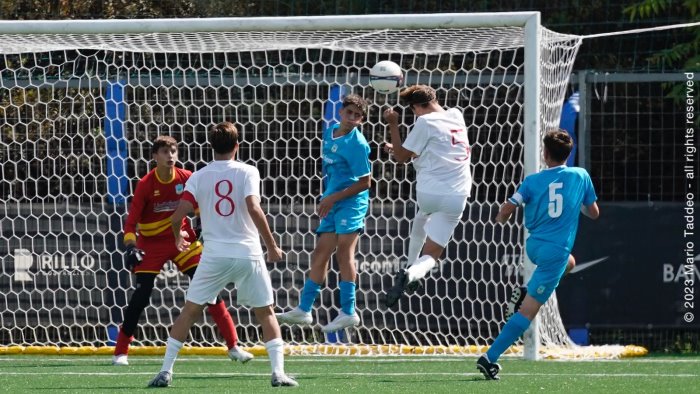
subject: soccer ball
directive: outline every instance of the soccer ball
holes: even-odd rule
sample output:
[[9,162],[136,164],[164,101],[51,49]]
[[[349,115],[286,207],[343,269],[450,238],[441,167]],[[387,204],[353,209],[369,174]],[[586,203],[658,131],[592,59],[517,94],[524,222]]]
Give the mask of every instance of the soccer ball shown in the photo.
[[403,74],[399,65],[391,61],[380,61],[374,65],[370,71],[370,84],[376,92],[386,94],[394,93],[399,89],[403,82]]

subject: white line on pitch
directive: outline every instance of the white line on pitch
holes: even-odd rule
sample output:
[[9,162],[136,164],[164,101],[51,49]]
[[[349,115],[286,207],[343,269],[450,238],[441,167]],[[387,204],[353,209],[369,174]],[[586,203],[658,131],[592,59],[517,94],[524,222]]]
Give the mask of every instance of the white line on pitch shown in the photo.
[[[538,373],[507,373],[508,376],[544,376],[548,377],[553,376],[568,377],[566,376],[581,377],[598,377],[602,378],[623,377],[673,377],[696,378],[700,377],[700,374],[653,374],[631,373]],[[9,372],[3,371],[2,375],[12,375],[19,376],[30,375],[34,376],[39,375],[60,375],[83,376],[97,376],[152,375],[156,372],[54,372]],[[361,372],[340,372],[338,373],[308,373],[298,374],[290,373],[290,375],[297,376],[376,376],[382,377],[391,376],[415,376],[415,373],[405,373],[389,372],[375,373],[369,372],[365,373]],[[244,377],[269,376],[269,373],[218,373],[214,372],[202,373],[195,373],[190,372],[181,374],[175,373],[174,377],[205,376],[237,376]],[[437,375],[444,376],[482,376],[482,373],[464,373],[430,372],[431,376]]]
[[[427,356],[423,355],[409,356],[330,356],[326,355],[312,356],[291,356],[287,355],[284,361],[289,363],[300,362],[315,362],[319,363],[326,362],[330,363],[339,361],[351,363],[379,363],[414,362],[418,363],[435,362],[470,362],[476,360],[476,356]],[[52,357],[34,357],[34,355],[17,355],[0,357],[0,362],[6,361],[19,362],[54,362],[59,361],[64,362],[68,361],[78,363],[82,362],[93,363],[97,360],[103,360],[107,364],[111,364],[111,356],[84,356]],[[564,363],[581,362],[592,362],[596,363],[605,362],[618,363],[622,362],[639,363],[700,363],[700,357],[696,358],[671,359],[635,358],[611,359],[595,359],[579,360],[571,359],[541,360],[545,362],[560,362]],[[178,361],[197,362],[218,362],[227,363],[231,362],[227,356],[195,357],[190,356],[178,357]],[[140,362],[162,360],[164,356],[147,356],[138,355],[130,357],[130,362]],[[502,358],[501,361],[524,361],[519,358],[507,356]],[[267,363],[267,357],[263,356],[259,358]]]

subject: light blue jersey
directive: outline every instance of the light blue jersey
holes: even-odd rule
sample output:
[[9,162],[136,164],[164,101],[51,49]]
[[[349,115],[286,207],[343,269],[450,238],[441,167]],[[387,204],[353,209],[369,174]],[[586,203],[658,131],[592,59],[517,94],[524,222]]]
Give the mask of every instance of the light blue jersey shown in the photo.
[[531,234],[527,242],[538,241],[555,244],[563,248],[569,253],[574,243],[578,226],[580,210],[582,205],[588,206],[594,203],[597,199],[590,176],[584,169],[575,167],[558,166],[527,176],[517,191],[508,201],[519,206],[524,204],[525,225]]
[[[346,135],[334,138],[333,133],[340,125],[334,125],[325,130],[323,134],[323,146],[322,150],[324,174],[324,190],[322,198],[334,193],[345,189],[355,183],[361,178],[371,174],[371,166],[369,160],[370,149],[366,139],[356,127]],[[328,214],[322,219],[316,233],[332,232],[339,234],[346,234],[361,231],[364,227],[364,223],[369,204],[369,191],[365,190],[360,193],[335,203]]]
[[[525,224],[531,235],[526,242],[526,253],[536,267],[527,284],[527,295],[543,305],[552,295],[566,271],[577,230],[582,205],[591,206],[597,199],[590,176],[584,169],[567,167],[563,164],[526,177],[516,193],[508,201],[518,206],[524,205]],[[531,323],[531,318],[518,310],[506,323],[498,336],[485,355],[486,364],[496,363],[499,358],[527,329]],[[493,379],[498,371],[492,374],[482,366],[477,366],[487,377]],[[485,365],[481,358],[480,365]]]
[[[323,145],[322,152],[325,175],[325,189],[323,193],[323,197],[342,190],[357,182],[360,178],[371,174],[371,166],[369,160],[370,147],[365,138],[359,130],[355,128],[345,135],[334,139],[333,133],[341,125],[337,124],[325,130],[323,134]],[[367,204],[370,191],[366,190],[343,201],[344,206],[353,200],[361,204]]]
[[577,231],[581,206],[588,206],[594,203],[597,198],[589,174],[581,168],[562,166],[544,170],[536,174],[527,176],[516,193],[508,200],[515,205],[524,205],[525,225],[531,234],[526,242],[526,251],[531,261],[537,266],[527,285],[528,294],[542,304],[547,301],[558,285],[561,278],[564,274]]

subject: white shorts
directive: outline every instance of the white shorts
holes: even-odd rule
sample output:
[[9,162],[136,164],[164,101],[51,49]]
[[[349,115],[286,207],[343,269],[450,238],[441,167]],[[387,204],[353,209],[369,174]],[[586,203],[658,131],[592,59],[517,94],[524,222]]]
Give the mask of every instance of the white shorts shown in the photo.
[[273,296],[270,278],[265,262],[261,259],[257,260],[222,257],[205,258],[203,255],[187,291],[186,300],[199,305],[209,303],[230,283],[235,283],[237,290],[237,304],[255,308],[273,305]]
[[447,245],[457,225],[460,221],[468,198],[466,195],[443,195],[433,194],[417,191],[417,202],[419,210],[416,214],[417,219],[422,219],[426,221],[424,228],[425,232],[430,239],[443,247]]

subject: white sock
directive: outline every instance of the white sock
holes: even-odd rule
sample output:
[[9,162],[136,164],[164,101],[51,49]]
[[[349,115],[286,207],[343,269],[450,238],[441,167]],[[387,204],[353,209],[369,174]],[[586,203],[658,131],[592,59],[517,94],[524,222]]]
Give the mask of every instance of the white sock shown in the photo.
[[270,361],[273,374],[281,375],[284,374],[284,341],[280,338],[275,338],[265,343],[265,345]]
[[409,239],[408,258],[407,264],[413,264],[418,258],[426,240],[427,236],[425,229],[425,225],[429,217],[418,212],[411,224],[411,230]]
[[167,371],[171,373],[173,372],[173,367],[179,352],[183,345],[183,343],[171,337],[169,337],[167,341],[166,350],[161,371]]
[[429,255],[423,255],[413,264],[408,268],[409,283],[424,278],[428,272],[432,270],[436,266],[436,261]]

